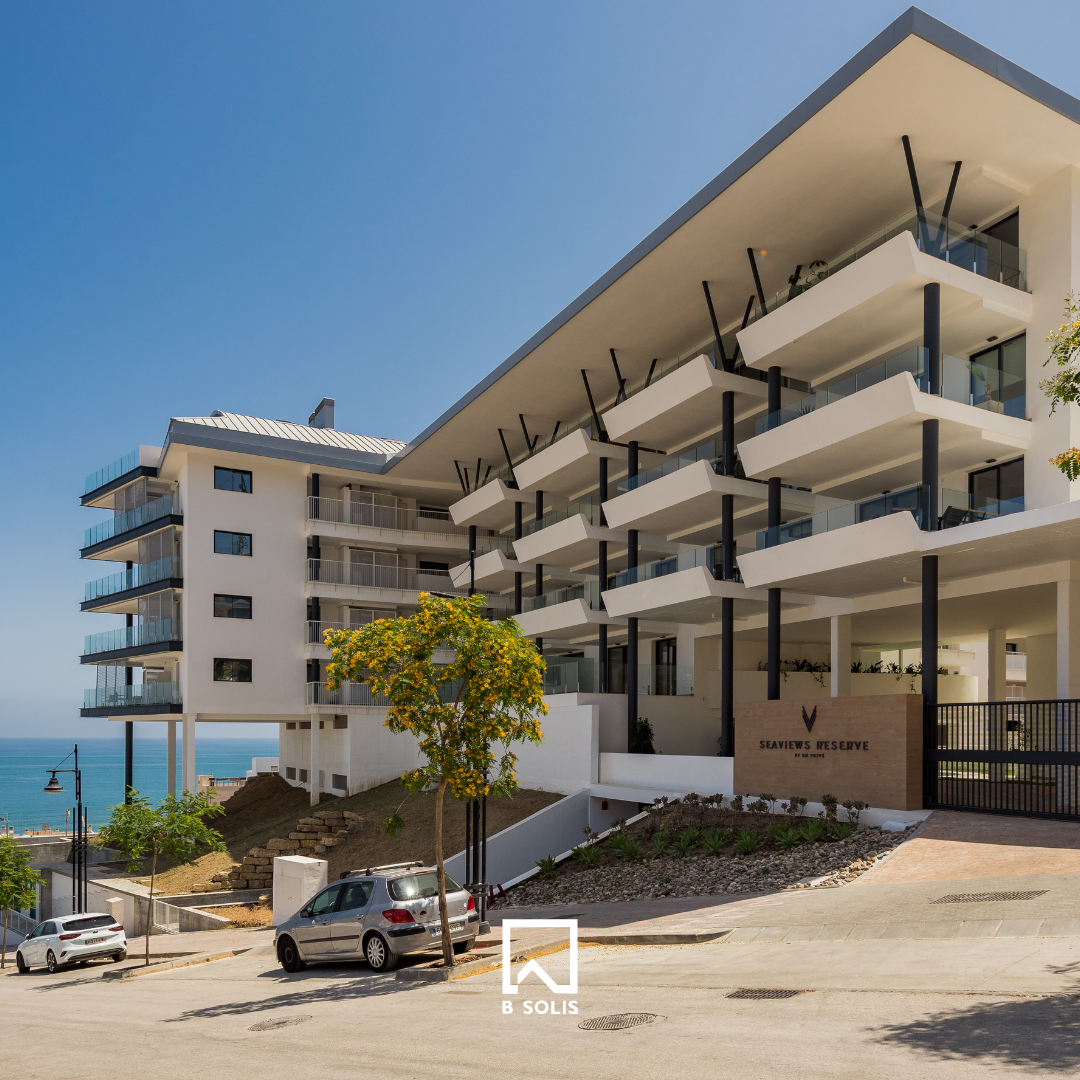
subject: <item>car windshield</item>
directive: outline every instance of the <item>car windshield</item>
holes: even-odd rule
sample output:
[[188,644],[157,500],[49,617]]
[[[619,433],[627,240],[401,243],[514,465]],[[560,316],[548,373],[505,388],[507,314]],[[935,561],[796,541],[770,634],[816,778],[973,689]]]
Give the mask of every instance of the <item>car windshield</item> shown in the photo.
[[[406,876],[392,880],[387,883],[388,891],[392,899],[402,901],[437,896],[438,892],[437,875],[434,871]],[[445,879],[445,885],[447,894],[460,891],[460,886],[447,875]]]
[[87,930],[104,927],[112,925],[114,921],[111,916],[105,915],[89,916],[83,918],[68,920],[64,922],[64,930],[70,932]]

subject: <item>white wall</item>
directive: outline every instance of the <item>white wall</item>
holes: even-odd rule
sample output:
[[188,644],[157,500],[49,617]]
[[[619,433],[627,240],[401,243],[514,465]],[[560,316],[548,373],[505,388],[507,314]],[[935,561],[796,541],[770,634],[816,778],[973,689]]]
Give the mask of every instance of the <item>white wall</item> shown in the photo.
[[[568,795],[576,793],[596,782],[600,732],[599,709],[598,705],[570,703],[554,706],[552,698],[546,698],[551,711],[541,719],[543,742],[537,746],[530,743],[514,743],[510,748],[517,756],[517,779],[520,787],[556,792]],[[504,748],[496,745],[494,752],[499,756]],[[579,695],[559,695],[576,699]]]
[[683,793],[694,791],[701,795],[734,794],[733,775],[734,758],[692,756],[621,754],[601,754],[600,759],[600,783],[611,786],[669,790]]

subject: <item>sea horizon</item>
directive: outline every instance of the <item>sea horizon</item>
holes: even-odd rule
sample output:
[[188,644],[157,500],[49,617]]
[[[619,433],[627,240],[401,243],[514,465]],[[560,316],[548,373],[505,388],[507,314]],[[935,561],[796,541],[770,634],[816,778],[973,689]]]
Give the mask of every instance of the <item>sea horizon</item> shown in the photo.
[[[69,828],[75,801],[75,779],[72,773],[57,772],[57,778],[65,790],[60,795],[43,792],[52,768],[68,769],[73,766],[72,749],[78,743],[84,810],[93,829],[98,829],[109,819],[111,808],[124,800],[124,738],[108,737],[75,739],[61,737],[0,737],[0,825],[10,825],[18,835],[48,827],[61,832]],[[277,757],[279,739],[262,737],[205,738],[196,742],[196,774],[222,776],[244,776],[251,767],[252,757]],[[156,804],[167,793],[167,738],[135,735],[133,759],[133,787]],[[179,743],[177,772],[179,789]]]

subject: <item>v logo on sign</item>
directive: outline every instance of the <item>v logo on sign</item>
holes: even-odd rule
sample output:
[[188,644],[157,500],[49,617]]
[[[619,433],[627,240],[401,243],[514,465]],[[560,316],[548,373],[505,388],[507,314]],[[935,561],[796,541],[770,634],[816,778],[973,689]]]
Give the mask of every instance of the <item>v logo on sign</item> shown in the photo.
[[817,716],[817,706],[815,706],[811,714],[808,716],[804,705],[802,708],[802,718],[808,732],[811,732]]

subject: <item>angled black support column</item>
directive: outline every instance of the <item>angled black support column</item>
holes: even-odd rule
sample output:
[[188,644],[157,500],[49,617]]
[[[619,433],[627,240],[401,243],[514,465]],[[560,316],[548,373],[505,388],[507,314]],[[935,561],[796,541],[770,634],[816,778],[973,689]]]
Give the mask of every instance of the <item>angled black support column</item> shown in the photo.
[[[607,668],[608,626],[606,622],[601,622],[598,627],[598,650],[597,681],[596,692],[607,693]],[[599,457],[598,484],[599,523],[602,528],[608,526],[603,504],[608,498],[608,458]],[[598,594],[599,610],[606,610],[602,592],[606,588],[608,575],[607,564],[607,540],[599,540],[598,545]]]
[[[781,636],[780,611],[781,592],[780,588],[769,588],[768,593],[767,636],[768,642],[768,700],[780,700],[780,658]],[[781,477],[771,477],[768,481],[768,526],[770,530],[780,525],[781,511]]]
[[470,577],[469,596],[474,595],[476,591],[475,586],[475,561],[477,530],[475,525],[470,525],[468,534],[469,550],[470,572]]
[[[514,578],[515,584],[514,598],[515,602],[515,614],[522,614],[522,587],[523,575],[521,571],[517,571]],[[523,522],[522,518],[523,504],[519,500],[515,504],[514,535],[515,541],[521,539],[523,534]],[[518,558],[515,550],[515,560]]]

